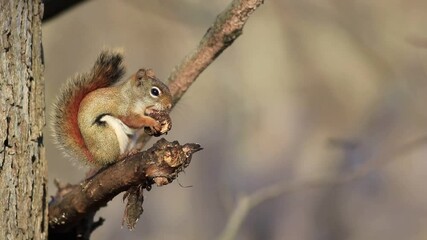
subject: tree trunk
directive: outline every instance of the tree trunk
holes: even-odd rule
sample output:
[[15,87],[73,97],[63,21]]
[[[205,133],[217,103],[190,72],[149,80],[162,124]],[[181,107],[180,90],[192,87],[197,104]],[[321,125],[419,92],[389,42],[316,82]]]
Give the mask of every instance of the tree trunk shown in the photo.
[[45,124],[44,109],[44,91],[41,34],[41,20],[43,12],[43,7],[40,0],[0,0],[0,239],[47,239],[46,171],[47,167],[45,156],[42,130]]

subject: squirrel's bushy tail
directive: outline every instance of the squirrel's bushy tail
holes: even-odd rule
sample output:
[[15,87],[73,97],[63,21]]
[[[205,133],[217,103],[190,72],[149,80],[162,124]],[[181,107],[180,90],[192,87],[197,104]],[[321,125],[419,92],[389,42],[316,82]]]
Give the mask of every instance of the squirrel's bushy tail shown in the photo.
[[72,78],[67,80],[66,84],[61,89],[59,95],[54,106],[53,115],[53,122],[52,127],[54,139],[59,146],[64,149],[66,153],[72,157],[81,160],[85,159],[89,162],[93,162],[92,156],[85,144],[78,125],[78,115],[80,103],[87,94],[97,89],[110,86],[118,82],[125,72],[122,62],[122,54],[116,51],[107,51],[102,51],[90,72],[83,74],[79,74]]

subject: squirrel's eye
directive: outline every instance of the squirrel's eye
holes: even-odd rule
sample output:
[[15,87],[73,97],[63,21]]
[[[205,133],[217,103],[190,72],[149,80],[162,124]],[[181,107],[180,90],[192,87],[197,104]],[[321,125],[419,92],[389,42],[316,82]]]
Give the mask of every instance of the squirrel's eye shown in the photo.
[[156,98],[159,97],[160,93],[161,93],[160,89],[156,87],[152,87],[150,92],[151,96]]

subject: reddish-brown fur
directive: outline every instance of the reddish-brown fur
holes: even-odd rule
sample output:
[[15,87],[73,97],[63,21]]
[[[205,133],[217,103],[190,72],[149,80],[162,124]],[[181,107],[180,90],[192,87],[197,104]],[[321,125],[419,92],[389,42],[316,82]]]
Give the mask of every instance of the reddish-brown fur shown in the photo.
[[53,129],[56,142],[72,157],[82,160],[87,163],[96,165],[95,159],[87,147],[84,140],[78,124],[78,116],[81,102],[89,93],[101,88],[109,87],[117,82],[124,73],[124,68],[122,64],[122,54],[112,51],[103,51],[98,58],[93,68],[89,73],[78,75],[68,81],[66,86],[62,88],[54,110]]
[[88,158],[86,159],[93,163],[93,157],[86,146],[78,125],[78,115],[80,104],[84,97],[89,93],[99,88],[107,87],[110,81],[105,81],[105,79],[101,79],[97,78],[102,81],[93,82],[86,87],[81,89],[75,93],[74,98],[70,102],[68,107],[65,108],[69,110],[69,112],[65,114],[69,115],[63,119],[66,121],[65,126],[70,126],[69,130],[69,134],[74,141],[75,141],[79,148],[83,150],[83,154]]

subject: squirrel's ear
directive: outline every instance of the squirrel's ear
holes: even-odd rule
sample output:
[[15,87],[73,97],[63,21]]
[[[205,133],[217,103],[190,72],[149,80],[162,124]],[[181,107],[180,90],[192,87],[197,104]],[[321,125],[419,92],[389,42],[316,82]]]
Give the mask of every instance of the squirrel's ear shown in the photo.
[[135,77],[136,85],[138,86],[142,85],[143,81],[150,79],[156,79],[154,72],[152,69],[142,69],[144,68],[140,69],[136,72]]
[[135,85],[138,86],[142,85],[143,82],[145,78],[145,69],[139,69],[135,74],[134,81],[135,79]]

